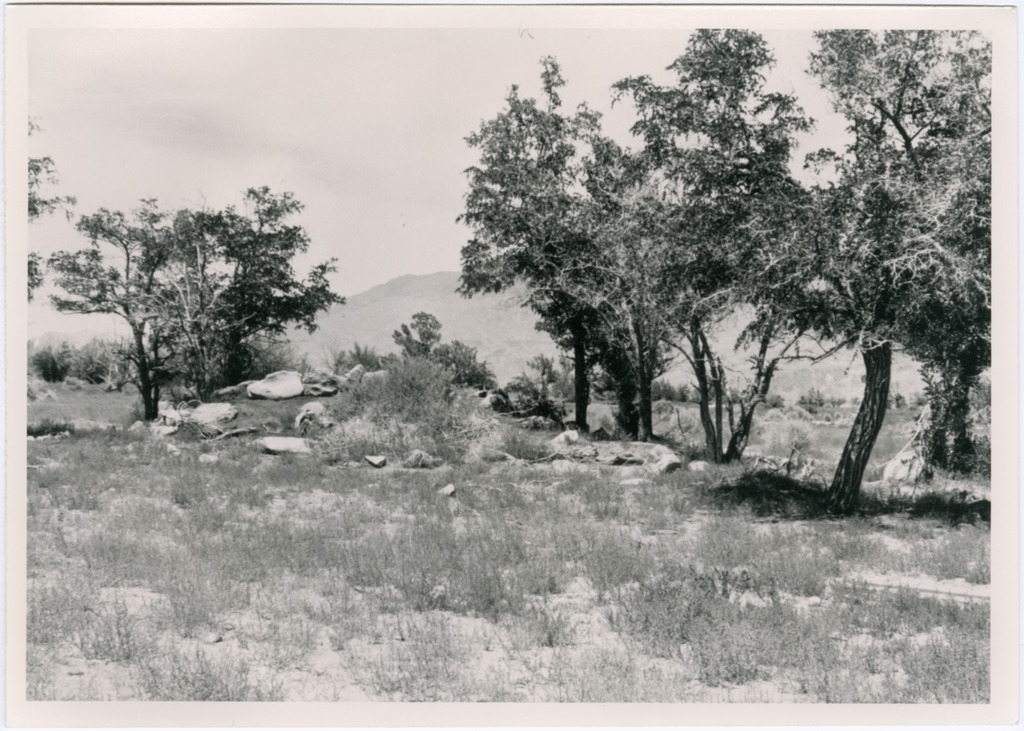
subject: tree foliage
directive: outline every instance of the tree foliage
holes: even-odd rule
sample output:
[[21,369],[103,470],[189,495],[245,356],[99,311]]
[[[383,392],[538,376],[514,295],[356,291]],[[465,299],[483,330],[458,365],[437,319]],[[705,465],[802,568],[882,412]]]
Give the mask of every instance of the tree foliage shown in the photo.
[[[47,187],[57,185],[59,181],[54,161],[50,156],[28,158],[28,219],[31,224],[43,216],[51,214],[63,208],[70,221],[71,215],[70,207],[76,204],[76,198],[70,195],[60,196],[54,195],[47,197],[45,191]],[[43,260],[37,252],[29,252],[27,265],[28,281],[28,300],[32,301],[34,293],[44,283]],[[29,120],[29,136],[40,128],[33,121]]]
[[[933,393],[967,392],[988,363],[990,309],[990,120],[989,103],[990,45],[976,34],[938,31],[828,31],[815,34],[820,48],[811,56],[811,71],[832,96],[834,107],[847,118],[851,141],[841,155],[827,150],[815,159],[838,168],[839,182],[815,191],[818,214],[816,272],[817,330],[827,337],[860,346],[868,370],[865,395],[831,487],[834,508],[847,512],[854,505],[865,466],[885,413],[892,347],[900,343],[925,362],[925,371],[943,374],[948,384]],[[936,415],[943,427],[963,435],[965,411],[938,408]]]
[[542,59],[543,102],[521,97],[518,86],[511,86],[504,110],[467,138],[468,145],[479,150],[479,163],[466,171],[469,187],[464,210],[458,219],[469,226],[474,236],[462,249],[462,283],[460,291],[467,296],[477,293],[502,291],[519,282],[527,287],[526,304],[540,316],[540,326],[560,344],[572,350],[575,366],[576,426],[587,429],[586,413],[589,400],[589,361],[592,352],[594,313],[562,289],[563,269],[589,257],[594,249],[580,184],[584,173],[581,149],[598,125],[598,115],[583,105],[570,114],[563,113],[559,90],[566,85],[557,62],[551,57]]
[[[802,330],[792,313],[797,304],[791,297],[807,274],[799,243],[806,202],[801,186],[790,176],[789,165],[795,135],[811,125],[792,96],[768,91],[764,76],[775,60],[762,37],[752,32],[701,30],[691,36],[686,51],[668,67],[677,76],[674,85],[658,86],[647,76],[624,79],[615,85],[618,94],[633,99],[639,118],[632,131],[645,142],[643,153],[670,199],[663,226],[671,245],[661,247],[662,276],[649,280],[652,286],[672,293],[668,308],[675,332],[674,343],[695,374],[707,450],[714,461],[730,461],[743,455],[756,406],[765,398],[778,365],[790,355]],[[751,376],[742,390],[732,388],[722,359],[712,345],[711,333],[720,321],[742,305],[753,313],[741,340],[756,347]],[[727,416],[730,436],[724,431]]]
[[50,268],[58,274],[57,284],[66,293],[51,298],[59,311],[115,314],[125,320],[133,335],[127,355],[133,363],[147,418],[156,418],[160,389],[178,375],[203,399],[219,386],[240,381],[258,361],[266,342],[282,335],[291,323],[314,330],[316,313],[344,300],[331,292],[326,277],[333,269],[333,260],[315,266],[303,280],[296,277],[291,259],[309,247],[304,229],[285,220],[302,209],[290,194],[275,195],[266,188],[249,189],[244,197],[250,210],[243,214],[230,207],[222,211],[180,211],[173,215],[160,210],[155,201],[148,201],[129,215],[104,209],[79,221],[78,230],[90,238],[89,249],[59,253],[50,258]]

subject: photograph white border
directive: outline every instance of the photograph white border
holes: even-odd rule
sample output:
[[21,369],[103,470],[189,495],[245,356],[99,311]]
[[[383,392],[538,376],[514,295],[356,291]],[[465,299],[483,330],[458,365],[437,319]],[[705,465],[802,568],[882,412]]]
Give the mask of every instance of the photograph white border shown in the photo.
[[739,27],[757,30],[796,28],[921,28],[978,29],[993,39],[993,328],[992,483],[997,509],[992,516],[992,702],[984,705],[596,704],[512,704],[25,702],[26,538],[26,266],[27,216],[6,215],[6,391],[7,725],[14,727],[287,727],[594,726],[845,725],[991,725],[1016,723],[1019,704],[1019,551],[1018,528],[1019,472],[1018,314],[1017,20],[1015,7],[857,6],[161,6],[6,6],[5,101],[7,211],[26,211],[28,33],[36,28],[299,28],[320,27],[409,28],[602,28]]

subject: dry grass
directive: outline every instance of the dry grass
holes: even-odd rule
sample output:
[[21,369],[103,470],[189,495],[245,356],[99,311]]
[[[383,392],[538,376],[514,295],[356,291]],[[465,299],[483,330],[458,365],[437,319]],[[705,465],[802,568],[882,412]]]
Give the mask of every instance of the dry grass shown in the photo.
[[[87,434],[29,443],[29,698],[196,700],[650,701],[940,702],[981,703],[988,701],[989,615],[987,601],[966,602],[941,594],[947,586],[983,588],[989,579],[988,524],[957,521],[927,496],[914,501],[871,503],[857,517],[835,521],[820,513],[816,488],[729,467],[660,476],[593,466],[562,474],[545,465],[478,461],[429,471],[341,467],[324,453],[303,457],[263,457],[245,440],[218,442],[215,464],[198,460],[215,448],[202,442],[179,443],[176,454],[159,440],[125,433]],[[487,432],[496,445],[524,456],[543,449],[542,438],[501,428]],[[861,578],[867,575],[930,582],[939,594],[878,586]],[[457,486],[454,498],[437,493],[447,483]]]

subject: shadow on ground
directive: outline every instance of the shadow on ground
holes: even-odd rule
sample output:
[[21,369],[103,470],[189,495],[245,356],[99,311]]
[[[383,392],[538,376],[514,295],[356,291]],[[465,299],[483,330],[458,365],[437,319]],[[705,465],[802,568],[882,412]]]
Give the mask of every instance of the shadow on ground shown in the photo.
[[[813,482],[803,482],[781,474],[767,471],[751,471],[731,480],[705,488],[704,497],[717,507],[746,506],[757,516],[790,519],[828,519],[837,517],[828,510],[828,493],[825,485]],[[990,522],[991,510],[990,501],[973,499],[967,492],[944,493],[930,492],[926,488],[921,494],[912,496],[898,495],[883,497],[862,494],[855,515],[866,517],[899,514],[914,518],[931,519],[954,525],[966,523]]]

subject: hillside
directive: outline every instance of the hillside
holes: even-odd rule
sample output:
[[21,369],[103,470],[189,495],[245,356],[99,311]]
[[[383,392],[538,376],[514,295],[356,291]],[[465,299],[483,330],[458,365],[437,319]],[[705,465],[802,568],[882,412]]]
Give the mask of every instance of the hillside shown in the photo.
[[[319,319],[319,329],[311,335],[301,331],[294,333],[292,342],[315,362],[325,359],[326,352],[339,348],[349,349],[355,343],[372,346],[382,353],[396,351],[391,334],[400,324],[409,322],[414,313],[424,311],[435,315],[441,323],[443,340],[458,339],[477,349],[502,384],[524,370],[526,361],[538,354],[555,355],[557,351],[549,336],[535,329],[536,318],[529,310],[518,305],[522,293],[477,296],[468,299],[456,294],[460,275],[456,272],[443,272],[427,275],[406,275],[347,298],[347,304],[334,307]],[[802,361],[786,364],[778,373],[773,390],[793,400],[811,387],[847,398],[861,395],[863,369],[862,360],[848,350],[818,364]],[[894,363],[893,390],[911,396],[922,389],[916,363],[899,353]],[[738,319],[724,323],[715,335],[715,340],[727,351],[731,350],[742,325]],[[678,384],[693,382],[687,368],[677,365],[665,377]],[[745,355],[730,353],[725,359],[741,376],[745,367]]]

